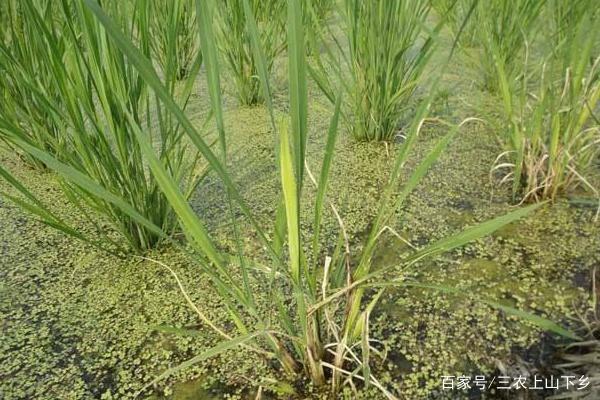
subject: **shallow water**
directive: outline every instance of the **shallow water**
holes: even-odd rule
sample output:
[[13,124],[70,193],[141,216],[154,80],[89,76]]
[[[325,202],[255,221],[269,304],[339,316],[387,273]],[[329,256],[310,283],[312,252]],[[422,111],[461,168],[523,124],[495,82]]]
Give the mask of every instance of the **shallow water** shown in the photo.
[[[105,256],[38,223],[6,201],[0,199],[0,302],[2,342],[0,346],[0,396],[4,399],[39,398],[132,398],[134,393],[160,373],[216,344],[219,338],[201,328],[168,273],[151,263]],[[397,266],[397,277],[458,288],[467,293],[481,295],[561,321],[590,306],[590,270],[600,267],[600,224],[593,220],[595,208],[577,206],[561,200],[518,222],[504,227],[492,235],[441,257],[408,267],[400,262],[410,247],[389,233],[381,238],[374,260],[374,267]],[[374,371],[388,387],[412,399],[426,398],[440,388],[440,374],[494,373],[497,363],[519,353],[534,365],[547,338],[537,329],[469,299],[413,288],[387,290],[372,318],[372,335],[384,342],[389,357],[375,362]],[[475,123],[465,128],[391,222],[392,228],[417,248],[468,226],[513,209],[508,188],[497,188],[489,182],[490,163],[500,151],[488,127]],[[336,149],[328,198],[339,207],[354,246],[359,246],[369,229],[369,220],[376,212],[379,197],[391,165],[394,145],[356,143],[343,134]],[[231,167],[244,197],[265,225],[271,224],[279,192],[274,166],[274,140],[264,108],[238,108],[229,97],[226,119],[231,136]],[[224,398],[252,398],[261,380],[285,382],[295,389],[304,382],[289,383],[267,364],[243,351],[229,351],[221,357],[193,367],[159,383],[147,396],[158,399]],[[227,325],[223,306],[196,266],[175,250],[166,247],[149,255],[175,268],[194,299],[216,321]],[[65,205],[52,174],[40,175],[29,169],[11,153],[0,153],[3,165],[7,165],[61,215],[85,229],[89,228],[77,211]],[[211,175],[194,196],[193,208],[207,220],[212,234],[225,249],[232,245],[219,182]],[[331,106],[317,94],[310,105],[309,166],[318,173]],[[426,128],[406,168],[405,177],[445,130],[437,125]],[[452,95],[441,109],[449,118],[460,119],[472,112],[461,99],[480,95],[463,89]],[[337,222],[328,212],[323,218],[324,249],[331,249],[337,239]],[[151,329],[156,325],[183,327],[201,332],[195,336],[174,336]],[[263,261],[265,256],[250,232],[245,231],[245,252]],[[302,216],[311,219],[314,190],[305,189]],[[199,122],[207,96],[195,97],[191,107]],[[265,396],[294,397],[281,388],[265,392]],[[305,388],[298,398],[319,398]],[[377,398],[377,391],[363,391],[363,398]],[[207,93],[199,82],[198,93]]]

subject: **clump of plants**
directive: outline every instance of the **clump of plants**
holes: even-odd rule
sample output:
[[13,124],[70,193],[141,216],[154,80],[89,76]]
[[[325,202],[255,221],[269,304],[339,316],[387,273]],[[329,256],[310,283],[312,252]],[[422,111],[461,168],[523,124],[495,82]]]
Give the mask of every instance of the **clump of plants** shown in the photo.
[[[27,69],[11,83],[21,90],[28,88],[38,101],[29,105],[36,112],[54,122],[65,150],[58,155],[31,139],[31,127],[25,113],[10,119],[3,117],[0,127],[4,139],[20,151],[58,173],[62,190],[67,200],[82,213],[95,229],[93,234],[86,234],[56,215],[29,190],[21,185],[6,169],[0,169],[2,175],[22,196],[5,195],[53,226],[104,249],[116,252],[141,251],[154,247],[177,229],[178,225],[175,213],[144,162],[140,146],[134,136],[141,131],[158,151],[158,160],[188,197],[200,178],[196,156],[186,152],[179,123],[149,91],[139,72],[129,63],[102,27],[80,0],[66,1],[43,8],[34,0],[20,1],[27,28],[36,44],[33,65],[41,65],[49,79],[38,80],[38,70]],[[106,3],[107,11],[118,20],[129,40],[135,40],[146,58],[150,56],[148,20],[149,0],[137,0],[134,5],[136,12],[123,16],[117,3]],[[169,53],[171,67],[163,70],[162,81],[173,96],[179,72],[174,53]],[[188,79],[178,97],[179,105],[184,107],[194,80]],[[126,207],[116,205],[112,199],[121,198]],[[48,9],[56,10],[53,18],[48,17]]]
[[[191,298],[175,272],[167,265],[161,264],[172,273],[184,296],[204,326],[223,339],[221,343],[162,374],[152,384],[169,375],[234,347],[242,346],[263,358],[276,361],[285,374],[308,377],[316,386],[330,385],[334,393],[344,386],[356,387],[357,382],[377,387],[389,398],[395,398],[379,381],[371,369],[370,357],[377,352],[376,344],[369,332],[369,316],[386,288],[414,286],[443,291],[454,290],[412,281],[397,272],[397,267],[408,269],[418,261],[461,246],[521,217],[539,206],[534,205],[477,225],[408,254],[395,265],[374,270],[371,263],[379,237],[386,232],[387,224],[460,128],[451,126],[448,134],[438,141],[404,183],[400,186],[400,172],[421,129],[430,101],[421,103],[409,128],[410,133],[395,160],[379,211],[364,247],[354,253],[344,234],[344,224],[335,206],[327,198],[327,189],[338,131],[341,103],[339,98],[327,134],[327,143],[318,178],[313,176],[306,165],[307,115],[308,109],[307,72],[302,6],[300,0],[289,0],[287,7],[287,34],[289,93],[289,119],[276,120],[271,108],[272,124],[278,139],[277,148],[282,200],[276,219],[275,239],[271,240],[268,233],[258,222],[234,183],[226,163],[225,131],[218,79],[221,69],[216,62],[207,62],[207,80],[221,143],[221,154],[216,155],[188,119],[162,83],[150,62],[120,30],[94,0],[83,0],[164,105],[182,125],[186,133],[227,189],[225,199],[228,205],[237,249],[234,258],[219,250],[205,228],[204,222],[193,211],[172,175],[160,161],[148,137],[135,130],[137,140],[152,172],[179,218],[200,269],[213,284],[217,294],[225,306],[231,323],[222,326],[215,324]],[[239,222],[238,209],[255,232],[265,251],[266,265],[260,265],[256,254],[251,260],[244,251],[237,230]],[[328,208],[339,218],[340,242],[332,253],[320,248],[321,219]],[[254,56],[264,65],[257,25],[248,0],[243,0]],[[300,213],[302,190],[308,190],[306,176],[316,189],[313,221],[304,221]],[[525,316],[531,321],[559,333],[573,337],[569,332],[548,321],[487,300],[481,300],[510,314]],[[215,61],[214,33],[209,24],[202,24],[200,44],[205,59]],[[213,2],[197,0],[200,21],[209,21],[215,11]],[[263,67],[259,73],[267,103],[271,105],[268,78]],[[312,236],[306,241],[301,233],[300,224],[312,224]],[[257,301],[259,292],[267,297],[266,308]]]
[[[56,19],[58,11],[56,4],[51,1],[24,2],[13,0],[6,0],[0,8],[0,75],[0,126],[19,126],[23,133],[23,137],[28,143],[54,155],[64,154],[64,139],[62,135],[62,123],[58,116],[63,110],[61,95],[54,83],[55,78],[52,64],[48,58],[47,44],[42,36],[38,33],[33,14],[38,13],[48,20]],[[53,50],[60,59],[67,50],[65,39],[59,34],[60,26],[51,25],[52,35],[56,38]],[[20,153],[29,164],[38,169],[45,169],[44,163],[22,152]],[[0,128],[0,138],[12,148],[18,150],[2,133]]]
[[[289,0],[284,8],[289,88],[289,117],[276,120],[269,83],[269,55],[261,31],[261,21],[251,0],[237,2],[245,20],[246,44],[255,62],[256,72],[277,140],[276,152],[282,199],[275,218],[274,234],[260,224],[232,179],[227,158],[226,134],[220,82],[221,69],[215,44],[216,34],[211,23],[220,3],[209,0],[195,0],[202,59],[197,58],[177,97],[174,90],[179,70],[175,61],[165,63],[160,74],[154,68],[148,28],[149,0],[135,0],[131,21],[121,14],[116,3],[102,4],[94,0],[62,1],[58,7],[63,29],[55,29],[31,0],[24,0],[31,23],[45,45],[40,50],[52,69],[55,88],[64,101],[56,113],[68,151],[59,157],[31,143],[26,127],[7,119],[0,127],[9,143],[59,174],[64,196],[97,227],[103,241],[93,239],[66,223],[3,167],[0,174],[20,195],[3,194],[51,226],[106,249],[146,249],[167,238],[180,225],[188,241],[186,246],[173,242],[188,253],[214,289],[226,312],[227,323],[217,324],[189,296],[187,290],[170,266],[162,264],[173,276],[183,296],[204,326],[222,339],[219,344],[160,375],[155,381],[239,345],[272,362],[289,376],[309,379],[317,387],[329,385],[335,394],[345,387],[374,386],[391,399],[396,396],[385,388],[372,369],[372,359],[380,350],[370,331],[370,316],[388,287],[410,287],[456,293],[456,289],[414,281],[404,274],[424,259],[458,248],[534,211],[540,204],[521,208],[401,255],[397,263],[375,269],[372,263],[380,237],[390,230],[388,225],[402,210],[406,200],[461,128],[447,123],[448,129],[404,180],[400,176],[426,119],[432,96],[419,103],[406,129],[406,140],[398,148],[377,214],[363,246],[353,248],[346,237],[343,219],[326,195],[344,97],[335,96],[335,109],[326,134],[326,146],[319,173],[315,176],[307,164],[308,97],[303,5],[300,0]],[[411,8],[403,2],[366,3],[347,1],[349,15],[372,45],[380,43],[376,33],[389,35],[382,44],[401,60],[360,43],[351,44],[352,60],[382,58],[409,75],[400,75],[377,60],[356,67],[355,76],[382,80],[390,88],[377,94],[393,108],[406,92],[414,91],[430,53],[431,37],[419,42],[429,7],[424,1]],[[196,153],[186,154],[188,140],[226,188],[223,201],[230,216],[235,247],[233,256],[220,249],[187,200],[197,181]],[[205,63],[207,85],[220,146],[217,153],[185,115],[184,108],[201,61]],[[480,297],[481,302],[573,339],[575,335],[547,320]],[[323,248],[321,237],[323,215],[330,209],[339,224],[339,243],[334,249]],[[251,227],[265,254],[247,256],[239,230],[242,218]],[[315,191],[314,214],[309,221],[301,213],[302,194],[312,182]],[[121,236],[115,238],[100,225],[107,220]],[[378,115],[385,125],[398,115],[381,111]],[[383,139],[389,127],[370,137]],[[301,226],[311,226],[308,238],[301,231]],[[359,88],[378,88],[354,82]],[[64,42],[65,52],[54,51]],[[394,24],[398,21],[406,24],[399,30]],[[379,24],[374,32],[366,25]],[[408,49],[394,50],[403,43]]]
[[480,71],[483,87],[491,93],[501,93],[499,72],[506,76],[508,82],[514,81],[520,73],[524,61],[523,50],[528,42],[533,42],[537,20],[542,12],[545,1],[535,0],[500,0],[491,2],[485,1],[478,1],[476,11],[475,20],[477,27],[476,37],[480,50],[472,53],[474,66]]
[[552,24],[552,36],[554,47],[559,48],[564,40],[567,40],[569,35],[573,33],[573,27],[577,25],[581,19],[586,14],[592,14],[596,12],[594,7],[595,3],[591,0],[576,0],[572,1],[558,0],[546,0],[547,17]]
[[572,191],[580,187],[598,196],[598,190],[588,178],[594,167],[594,163],[600,152],[600,123],[596,115],[598,102],[600,98],[600,59],[594,51],[600,37],[600,31],[597,17],[583,14],[576,24],[569,23],[570,31],[563,31],[564,38],[539,67],[523,64],[518,82],[512,82],[509,73],[499,68],[497,74],[507,125],[502,136],[506,149],[497,160],[496,170],[506,170],[501,181],[506,182],[512,181],[513,197],[520,196],[523,201],[537,201],[556,198],[560,194]]
[[[259,74],[259,63],[252,48],[248,23],[242,0],[225,0],[218,2],[218,11],[216,15],[218,29],[216,37],[220,49],[226,62],[230,68],[240,103],[244,105],[253,105],[263,103],[264,98],[261,92]],[[251,0],[248,5],[256,22],[256,30],[260,38],[260,44],[267,72],[271,74],[276,57],[282,53],[285,48],[285,8],[286,2],[282,0]]]
[[153,57],[157,60],[163,71],[177,69],[177,77],[180,81],[188,75],[198,55],[198,22],[196,16],[194,0],[158,0],[150,2],[149,18],[150,28],[149,39]]
[[[427,20],[432,7],[428,0],[409,2],[399,0],[385,1],[370,1],[344,0],[342,16],[345,42],[334,38],[338,51],[329,51],[327,63],[320,63],[321,67],[312,71],[318,82],[332,100],[337,96],[336,90],[339,84],[344,88],[345,98],[344,112],[348,128],[355,139],[363,141],[390,141],[402,130],[401,122],[406,119],[413,104],[411,100],[418,86],[422,81],[424,71],[434,51],[435,37],[443,23],[427,29]],[[332,74],[338,78],[339,83],[332,83],[327,74]],[[343,44],[347,42],[347,50]]]

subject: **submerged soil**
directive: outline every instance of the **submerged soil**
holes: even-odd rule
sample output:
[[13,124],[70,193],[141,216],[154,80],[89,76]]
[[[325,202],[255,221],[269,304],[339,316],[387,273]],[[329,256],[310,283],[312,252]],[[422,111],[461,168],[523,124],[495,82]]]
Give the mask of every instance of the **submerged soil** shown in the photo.
[[[182,297],[172,276],[158,264],[134,256],[124,259],[102,254],[37,222],[6,199],[0,197],[0,398],[5,399],[122,399],[131,398],[160,373],[218,343],[218,337],[203,328]],[[553,348],[562,340],[466,297],[412,288],[388,290],[372,318],[372,335],[388,353],[385,359],[376,359],[373,372],[385,386],[404,399],[473,398],[503,398],[497,393],[441,392],[441,375],[492,375],[499,365],[519,363],[533,374],[551,367]],[[600,268],[600,223],[594,221],[595,208],[560,200],[489,236],[443,256],[408,268],[397,267],[398,276],[459,288],[463,293],[485,296],[572,326],[576,323],[568,318],[591,308],[591,271]],[[514,208],[508,189],[490,182],[490,165],[501,151],[490,123],[479,122],[466,125],[392,222],[392,228],[417,248]],[[246,351],[238,349],[178,372],[145,391],[141,399],[254,399],[259,386],[264,387],[263,398],[327,398],[306,382],[293,381]],[[231,168],[242,193],[265,226],[272,226],[279,194],[273,136],[264,107],[238,107],[232,94],[226,98]],[[338,207],[357,253],[365,236],[399,144],[356,143],[347,135],[341,135],[335,152],[329,197]],[[194,301],[216,321],[227,325],[222,304],[199,269],[178,250],[164,247],[146,256],[168,264],[178,275]],[[54,174],[34,172],[9,151],[1,151],[0,160],[59,213],[84,229],[90,229],[81,215],[64,201]],[[477,88],[448,74],[432,113],[453,122],[483,113],[478,104],[491,103]],[[216,177],[210,174],[193,197],[193,208],[207,221],[211,232],[223,249],[232,247],[229,223],[223,200],[223,189]],[[331,107],[315,87],[311,87],[308,163],[313,173],[318,174]],[[405,242],[390,234],[381,238],[376,256],[376,266],[394,265],[409,248]],[[408,173],[447,129],[433,122],[425,126],[404,173]],[[200,125],[209,108],[202,75],[187,113]],[[324,216],[325,248],[335,245],[339,229],[332,215]],[[261,251],[252,231],[244,227],[245,251],[261,261]],[[348,389],[341,397],[373,399],[382,395],[371,387],[354,394]],[[314,189],[305,187],[303,217],[310,217]],[[285,85],[279,84],[277,100],[281,115],[285,114]],[[165,326],[185,328],[188,335],[170,334]],[[283,83],[283,71],[275,79]]]

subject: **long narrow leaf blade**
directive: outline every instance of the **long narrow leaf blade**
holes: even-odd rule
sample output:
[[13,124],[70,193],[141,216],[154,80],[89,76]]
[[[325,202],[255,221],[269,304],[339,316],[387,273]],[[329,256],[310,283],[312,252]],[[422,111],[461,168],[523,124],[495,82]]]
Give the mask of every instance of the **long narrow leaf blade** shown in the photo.
[[73,168],[57,160],[47,153],[18,139],[14,139],[20,147],[36,158],[40,160],[50,168],[58,173],[70,182],[79,186],[95,196],[111,203],[118,207],[129,216],[148,229],[161,237],[166,238],[167,235],[157,226],[142,215],[128,203],[120,197],[110,192],[85,175]]
[[[495,301],[478,297],[474,300],[483,303],[500,310],[508,314],[527,321],[547,331],[553,332],[565,337],[576,340],[580,339],[576,334],[564,328],[550,320],[528,312],[504,305]],[[437,290],[442,292],[455,294],[464,295],[464,289],[458,289],[446,286],[426,284],[422,284],[414,282],[405,282],[397,284],[401,286],[406,286]]]
[[226,150],[226,141],[224,128],[222,104],[220,84],[219,69],[215,40],[212,27],[212,8],[213,4],[212,0],[197,0],[196,3],[200,35],[200,45],[204,58],[206,69],[209,93],[213,111],[215,115],[223,156],[225,158]]
[[205,360],[218,355],[226,351],[239,346],[255,338],[264,332],[255,332],[255,333],[239,336],[233,339],[219,343],[219,344],[196,356],[172,368],[170,368],[161,374],[149,383],[144,386],[137,394],[138,395],[145,390],[163,379],[171,375]]
[[290,112],[293,141],[294,161],[296,177],[299,196],[302,186],[302,180],[304,168],[304,161],[307,133],[307,105],[306,64],[304,46],[304,37],[302,19],[302,8],[299,0],[288,0],[288,38],[289,80]]
[[299,221],[298,198],[297,193],[298,189],[294,175],[292,157],[290,149],[288,129],[286,125],[282,124],[280,131],[280,170],[285,207],[288,235],[288,244],[291,262],[291,274],[296,284],[300,284],[300,242]]
[[330,172],[335,146],[336,140],[338,136],[338,125],[340,113],[342,96],[338,96],[336,101],[335,110],[330,122],[325,150],[319,179],[315,204],[314,230],[313,237],[313,248],[316,253],[314,257],[318,257],[318,250],[321,222],[324,205],[324,201],[330,176]]
[[[158,184],[179,217],[181,222],[184,226],[186,231],[200,248],[210,261],[217,265],[222,265],[222,258],[217,251],[209,237],[205,227],[196,215],[177,185],[175,180],[169,175],[154,152],[151,144],[135,123],[131,123],[137,140],[148,162],[148,164]],[[133,118],[130,114],[128,118]]]
[[442,253],[464,245],[475,240],[488,235],[500,228],[523,217],[544,205],[544,202],[523,207],[511,212],[482,223],[473,227],[467,229],[455,235],[440,240],[415,253],[411,258],[418,258],[425,254],[430,255]]
[[269,250],[275,259],[279,259],[270,242],[250,210],[246,202],[236,188],[231,177],[224,166],[210,148],[181,109],[176,103],[162,83],[150,61],[134,46],[132,42],[121,33],[119,28],[102,9],[95,0],[83,0],[104,27],[115,43],[126,56],[129,61],[134,65],[145,82],[152,88],[168,110],[172,113],[184,129],[187,135],[228,189],[231,196],[238,204],[241,210],[258,233],[260,239]]

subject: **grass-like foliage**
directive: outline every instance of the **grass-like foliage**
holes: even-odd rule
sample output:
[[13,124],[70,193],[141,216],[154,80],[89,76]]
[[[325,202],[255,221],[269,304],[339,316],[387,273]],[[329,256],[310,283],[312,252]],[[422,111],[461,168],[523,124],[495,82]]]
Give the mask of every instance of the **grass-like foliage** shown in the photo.
[[439,17],[445,19],[447,27],[455,38],[459,37],[461,39],[456,43],[467,48],[477,45],[478,42],[476,36],[478,33],[478,27],[476,19],[471,17],[476,9],[477,0],[432,0],[432,6],[436,11]]
[[197,56],[198,50],[198,24],[195,11],[195,5],[193,0],[156,0],[151,2],[150,21],[150,43],[154,57],[164,71],[173,68],[177,70],[177,78],[182,79],[188,75]]
[[577,26],[582,17],[586,14],[592,14],[597,11],[595,5],[597,4],[592,0],[574,0],[570,1],[564,0],[546,0],[549,20],[553,22],[553,44],[557,47],[561,46],[561,43],[567,39],[569,35],[573,34],[573,27]]
[[499,0],[495,1],[478,1],[475,18],[471,21],[478,27],[475,36],[481,51],[472,52],[474,65],[481,73],[483,87],[493,93],[500,93],[500,83],[498,79],[497,69],[501,67],[509,81],[516,79],[523,63],[523,50],[527,42],[532,42],[536,29],[536,23],[543,9],[544,0]]
[[[264,99],[261,92],[257,61],[253,53],[242,0],[223,0],[218,3],[218,11],[216,15],[218,30],[216,36],[221,51],[230,68],[237,92],[237,97],[242,105],[251,105],[263,103]],[[268,72],[271,73],[275,59],[285,48],[285,0],[250,0],[250,6],[256,21],[256,25]]]
[[[61,133],[62,122],[56,117],[62,110],[61,96],[54,83],[55,78],[46,48],[46,41],[39,33],[26,3],[18,0],[6,0],[0,7],[0,75],[0,125],[19,125],[25,134],[23,139],[37,147],[53,154],[58,154],[64,151],[64,139]],[[53,1],[39,1],[35,3],[40,14],[45,18],[51,20],[57,17],[57,9]],[[54,50],[59,58],[66,53],[65,41],[54,32],[56,39]],[[25,153],[20,154],[33,166],[40,169],[45,167],[43,163]],[[15,148],[4,136],[0,130],[0,138],[6,141],[11,147]],[[57,29],[53,25],[50,29]]]
[[[30,87],[40,102],[31,104],[41,116],[49,115],[54,118],[66,150],[57,155],[31,139],[31,129],[25,114],[14,119],[3,119],[0,128],[4,137],[11,145],[59,173],[64,194],[70,202],[82,212],[97,229],[86,237],[56,216],[32,194],[11,178],[7,170],[1,172],[26,198],[26,203],[21,199],[13,198],[48,223],[96,245],[119,252],[140,251],[154,247],[178,226],[171,206],[159,188],[157,181],[144,164],[140,145],[135,138],[137,132],[142,132],[157,150],[160,163],[188,196],[198,180],[194,156],[186,155],[179,124],[147,90],[147,86],[136,69],[130,64],[81,1],[65,1],[56,4],[56,18],[49,18],[35,0],[25,0],[21,2],[28,29],[39,43],[33,58],[47,69],[52,78],[37,82],[37,70],[31,70],[31,74],[24,73],[12,84],[24,89]],[[139,0],[133,4],[135,12],[123,17],[116,2],[110,3],[108,11],[117,17],[129,40],[135,41],[146,56],[150,57],[148,15],[151,10],[151,1]],[[179,68],[168,68],[163,71],[163,82],[173,96]],[[110,201],[111,196],[120,196],[134,209],[137,219]],[[179,103],[184,106],[193,80],[188,80],[179,95]]]
[[[343,386],[374,385],[390,399],[396,398],[371,372],[371,355],[380,351],[369,329],[371,316],[382,294],[390,287],[414,287],[460,295],[456,289],[417,282],[402,274],[422,260],[456,249],[534,211],[540,204],[520,208],[403,254],[395,265],[377,268],[372,265],[378,242],[413,191],[460,130],[460,125],[445,124],[447,131],[405,177],[401,174],[426,119],[433,95],[418,103],[405,129],[405,141],[399,146],[371,228],[363,246],[351,248],[339,211],[326,195],[342,113],[343,95],[331,96],[336,106],[326,133],[326,145],[318,177],[312,174],[306,160],[308,131],[308,67],[306,59],[305,7],[301,0],[292,0],[266,11],[261,8],[270,2],[195,0],[201,56],[196,58],[180,90],[175,90],[181,67],[171,50],[158,73],[153,66],[150,21],[154,18],[151,0],[135,0],[125,16],[119,12],[118,2],[102,4],[95,0],[64,0],[56,5],[57,18],[48,19],[36,0],[22,0],[27,19],[41,44],[35,49],[55,79],[47,83],[59,96],[60,104],[25,74],[15,87],[33,85],[56,118],[67,152],[56,154],[32,141],[28,126],[19,117],[3,118],[0,129],[7,142],[59,174],[65,197],[95,224],[103,239],[90,238],[65,222],[1,166],[0,175],[21,195],[2,194],[57,229],[105,248],[145,250],[168,236],[180,224],[190,245],[180,247],[191,256],[224,305],[229,321],[219,326],[190,297],[176,273],[165,264],[203,325],[223,339],[218,345],[164,372],[146,388],[166,376],[240,345],[264,358],[275,361],[284,374],[308,379],[318,387],[329,383],[334,394]],[[388,139],[394,132],[429,58],[434,36],[441,25],[428,32],[425,27],[430,3],[395,1],[365,2],[346,0],[351,82],[347,86],[358,139]],[[220,83],[222,72],[215,39],[225,40],[223,20],[215,31],[212,18],[234,17],[222,11],[233,4],[241,34],[238,38],[247,58],[253,59],[251,76],[270,113],[272,129],[277,135],[276,155],[282,198],[276,213],[275,236],[260,224],[233,181],[227,161],[226,130]],[[194,212],[187,200],[197,181],[195,152],[187,156],[185,143],[191,143],[226,189],[223,201],[227,206],[236,247],[234,257],[221,250],[210,236],[201,217]],[[275,38],[265,39],[265,31],[273,21],[266,17],[281,17],[286,34],[283,45],[287,50],[289,93],[289,118],[276,121],[269,80]],[[220,146],[217,153],[187,117],[183,109],[202,61]],[[576,338],[574,334],[545,319],[484,298],[473,299],[561,335]],[[331,210],[339,223],[339,245],[331,252],[321,247],[322,216]],[[574,61],[564,92],[573,91],[574,104],[589,86],[583,78],[590,70]],[[245,254],[240,232],[240,213],[265,251],[251,259]],[[312,218],[302,215],[302,192],[315,189]],[[580,114],[565,114],[575,127],[586,123]],[[106,220],[121,234],[116,238],[100,226]],[[169,38],[177,38],[177,24],[170,24]]]
[[329,17],[331,16],[336,4],[334,0],[308,0],[303,3],[304,8],[303,12],[306,43],[306,50],[308,55],[320,52],[320,46],[321,34],[325,26],[329,21]]
[[[414,286],[451,292],[452,288],[436,287],[409,281],[393,273],[394,267],[373,269],[371,263],[378,238],[384,233],[386,225],[455,135],[459,127],[450,127],[448,134],[438,142],[400,187],[400,173],[420,130],[430,102],[421,103],[409,128],[411,133],[397,155],[379,211],[364,247],[354,254],[343,234],[343,224],[340,219],[340,246],[330,254],[324,254],[319,250],[322,215],[330,207],[338,215],[334,205],[327,198],[327,188],[338,130],[341,102],[338,98],[327,134],[327,143],[319,177],[315,178],[305,170],[308,98],[302,6],[300,0],[289,0],[287,6],[287,34],[289,93],[289,120],[277,121],[272,117],[272,125],[278,136],[277,152],[282,194],[282,201],[276,220],[277,230],[286,241],[271,240],[265,229],[261,227],[235,185],[226,166],[224,146],[221,154],[215,154],[185,115],[161,81],[150,61],[119,28],[94,0],[84,0],[87,5],[163,104],[181,124],[186,133],[227,189],[226,201],[231,205],[232,226],[236,228],[239,223],[235,208],[239,209],[256,232],[270,263],[265,266],[248,259],[240,246],[235,258],[222,253],[208,234],[201,219],[193,211],[173,174],[161,162],[147,135],[135,130],[136,138],[156,179],[178,216],[190,243],[197,254],[196,261],[227,309],[231,324],[218,326],[192,301],[174,271],[165,265],[174,276],[183,294],[206,328],[211,329],[224,340],[218,345],[165,372],[153,382],[236,346],[243,346],[261,357],[276,360],[286,374],[307,376],[315,385],[323,385],[329,380],[335,393],[342,385],[361,380],[367,385],[375,385],[390,398],[394,398],[370,371],[370,355],[374,350],[369,331],[369,318],[381,295],[389,286]],[[197,10],[200,22],[200,43],[206,62],[208,85],[221,142],[225,142],[224,117],[218,80],[221,69],[217,61],[213,29],[201,21],[210,21],[215,9],[215,1],[197,0]],[[533,205],[469,228],[455,235],[430,244],[398,261],[398,266],[408,268],[418,261],[461,246],[527,214],[540,205]],[[265,59],[260,37],[249,0],[243,0],[252,50],[258,62],[258,72],[267,104],[272,105]],[[313,220],[304,222],[300,212],[301,192],[306,189],[305,177],[310,178],[316,188]],[[547,329],[569,336],[573,335],[547,320],[486,300],[481,300],[510,314],[522,317]],[[307,243],[300,231],[301,223],[312,225],[312,236]],[[259,294],[267,297],[268,310],[256,302]],[[278,245],[286,243],[287,251]]]
[[596,52],[600,37],[600,26],[597,15],[581,13],[577,22],[566,25],[560,30],[562,39],[557,48],[551,49],[551,53],[541,67],[524,65],[520,72],[521,80],[510,82],[510,74],[498,68],[498,80],[501,84],[501,90],[507,125],[503,138],[507,150],[498,159],[497,170],[510,171],[503,175],[503,181],[512,181],[513,195],[527,201],[538,201],[544,199],[553,199],[558,195],[582,187],[598,195],[598,190],[587,178],[600,152],[600,123],[597,108],[600,97],[600,59]]
[[318,82],[332,100],[338,95],[334,89],[340,84],[330,82],[329,74],[336,76],[344,88],[347,100],[344,109],[347,125],[352,135],[358,140],[390,141],[402,129],[401,122],[408,117],[408,112],[414,104],[411,100],[415,91],[422,80],[423,74],[435,48],[435,37],[442,24],[427,28],[426,22],[431,10],[430,0],[420,0],[409,2],[400,0],[374,1],[345,0],[341,11],[345,36],[343,41],[333,37],[334,41],[337,45],[337,51],[330,51],[325,63],[313,71]]

